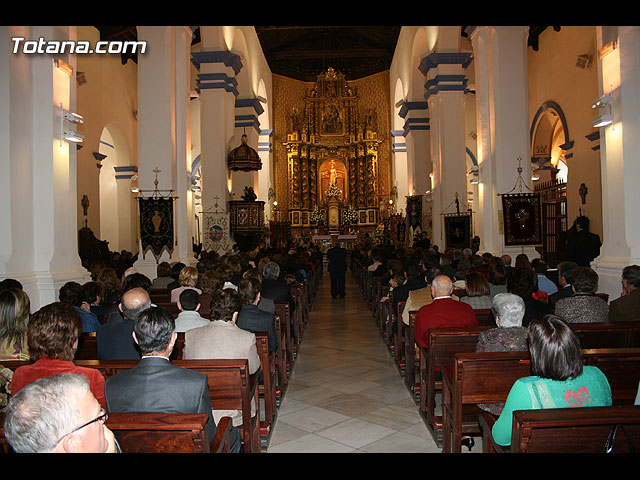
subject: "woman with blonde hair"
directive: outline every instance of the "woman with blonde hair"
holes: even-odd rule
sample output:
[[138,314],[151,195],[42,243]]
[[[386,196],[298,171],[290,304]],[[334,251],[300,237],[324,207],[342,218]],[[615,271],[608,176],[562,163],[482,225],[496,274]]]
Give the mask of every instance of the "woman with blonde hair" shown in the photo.
[[17,360],[24,361],[29,359],[27,340],[27,329],[30,316],[30,300],[27,294],[21,289],[8,289],[0,292],[0,360]]
[[180,272],[178,279],[179,287],[171,290],[171,302],[174,303],[178,302],[181,292],[186,289],[190,288],[196,290],[200,295],[203,291],[197,287],[199,279],[199,275],[197,269],[191,266],[185,266]]

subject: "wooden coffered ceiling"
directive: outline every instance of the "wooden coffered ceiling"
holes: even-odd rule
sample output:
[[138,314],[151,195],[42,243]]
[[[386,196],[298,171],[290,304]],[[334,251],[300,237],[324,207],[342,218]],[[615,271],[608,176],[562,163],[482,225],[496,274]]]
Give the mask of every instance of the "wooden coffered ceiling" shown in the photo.
[[[264,54],[272,73],[304,81],[315,81],[318,75],[330,67],[344,74],[347,80],[359,79],[389,69],[395,50],[401,26],[342,26],[324,25],[280,26],[254,26]],[[100,32],[101,40],[137,40],[136,26],[95,26]],[[539,35],[549,26],[530,26],[528,45],[537,51]],[[194,32],[192,44],[200,43],[199,27],[191,27]],[[130,60],[137,61],[135,54],[125,54],[122,58],[123,64]],[[466,37],[465,26],[461,26],[461,35]],[[553,26],[554,31],[560,31],[560,26]]]

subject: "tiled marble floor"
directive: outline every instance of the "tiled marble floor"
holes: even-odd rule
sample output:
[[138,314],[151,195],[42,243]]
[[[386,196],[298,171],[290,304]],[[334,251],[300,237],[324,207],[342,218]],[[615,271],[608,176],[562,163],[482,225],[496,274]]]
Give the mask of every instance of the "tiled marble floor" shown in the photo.
[[[327,453],[350,452],[393,453],[438,453],[442,450],[437,447],[418,413],[417,408],[377,329],[373,319],[349,271],[347,277],[347,294],[345,299],[331,299],[328,273],[323,276],[287,389],[283,398],[266,453]],[[477,438],[473,452],[482,451]]]

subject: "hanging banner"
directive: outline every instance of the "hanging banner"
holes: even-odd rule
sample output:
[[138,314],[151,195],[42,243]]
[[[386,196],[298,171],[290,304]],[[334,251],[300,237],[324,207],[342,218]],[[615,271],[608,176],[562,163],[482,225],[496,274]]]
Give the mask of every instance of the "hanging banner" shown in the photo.
[[222,256],[231,249],[230,230],[230,218],[228,213],[222,212],[203,212],[203,250],[208,251],[215,251]]
[[463,213],[461,214],[447,214],[444,216],[445,234],[445,248],[459,249],[470,248],[471,244],[472,228],[472,218],[471,213]]
[[503,194],[502,197],[505,246],[541,245],[541,233],[540,195],[536,193],[520,193],[518,194]]
[[173,251],[174,245],[173,206],[173,198],[145,198],[139,197],[140,223],[140,231],[143,256],[150,250],[151,250],[157,262],[165,249],[171,255]]

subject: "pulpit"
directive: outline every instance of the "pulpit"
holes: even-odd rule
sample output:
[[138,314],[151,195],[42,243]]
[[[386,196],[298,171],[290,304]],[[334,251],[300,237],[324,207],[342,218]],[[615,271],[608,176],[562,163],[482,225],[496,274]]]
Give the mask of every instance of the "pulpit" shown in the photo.
[[230,228],[235,240],[239,245],[242,250],[249,250],[255,248],[262,241],[265,232],[264,217],[264,201],[229,201],[230,223]]

